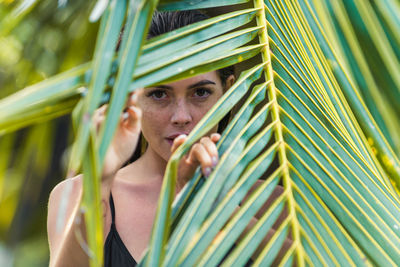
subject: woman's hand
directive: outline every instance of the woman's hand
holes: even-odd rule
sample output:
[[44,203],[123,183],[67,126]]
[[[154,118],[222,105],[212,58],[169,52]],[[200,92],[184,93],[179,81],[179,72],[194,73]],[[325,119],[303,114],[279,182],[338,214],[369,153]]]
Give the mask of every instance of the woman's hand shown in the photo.
[[[179,164],[178,170],[177,189],[178,193],[180,191],[193,175],[197,167],[200,165],[202,172],[205,177],[209,176],[213,169],[217,164],[219,160],[218,151],[216,147],[216,144],[220,138],[220,134],[215,133],[208,137],[202,137],[199,142],[193,145],[190,150],[182,159]],[[173,152],[187,139],[187,135],[181,135],[175,139],[171,148],[171,152]]]
[[[135,150],[139,139],[141,128],[141,117],[142,113],[140,108],[136,106],[138,92],[134,92],[129,95],[125,111],[121,114],[119,123],[112,142],[108,148],[104,163],[103,172],[103,181],[111,179],[114,175],[131,156]],[[103,105],[95,111],[93,119],[96,127],[97,132],[99,132],[101,126],[105,119],[105,116],[108,105]]]

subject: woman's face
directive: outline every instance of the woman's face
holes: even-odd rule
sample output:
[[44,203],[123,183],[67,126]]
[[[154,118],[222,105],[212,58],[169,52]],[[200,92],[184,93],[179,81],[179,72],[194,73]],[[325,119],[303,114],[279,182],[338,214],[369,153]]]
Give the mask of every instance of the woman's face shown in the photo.
[[[138,104],[142,110],[142,132],[150,147],[152,149],[165,160],[167,161],[171,155],[170,151],[174,138],[182,134],[188,135],[195,126],[212,106],[213,106],[224,93],[224,88],[217,72],[213,71],[198,76],[175,82],[154,87],[145,88],[139,96]],[[232,80],[228,79],[227,85],[231,86]],[[216,132],[217,126],[211,131]]]

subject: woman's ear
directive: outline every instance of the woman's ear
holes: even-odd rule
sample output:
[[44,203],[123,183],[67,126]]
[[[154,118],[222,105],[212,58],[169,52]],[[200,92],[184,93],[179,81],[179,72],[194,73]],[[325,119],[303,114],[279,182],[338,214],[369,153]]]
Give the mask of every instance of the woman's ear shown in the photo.
[[233,85],[235,81],[235,77],[234,75],[230,75],[226,80],[225,85],[225,91],[226,91]]

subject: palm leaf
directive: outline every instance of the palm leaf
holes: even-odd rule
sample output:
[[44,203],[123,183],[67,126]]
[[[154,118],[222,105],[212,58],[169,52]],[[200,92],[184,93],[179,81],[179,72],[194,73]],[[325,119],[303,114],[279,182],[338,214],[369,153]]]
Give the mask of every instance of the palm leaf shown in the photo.
[[[265,13],[257,15],[258,25],[269,27],[260,36],[260,43],[269,42],[271,50],[265,49],[262,54],[265,65],[265,77],[268,87],[272,121],[265,129],[274,125],[275,145],[280,163],[280,175],[274,174],[269,176],[264,184],[229,222],[226,221],[244,196],[233,198],[242,178],[251,183],[250,177],[257,180],[258,175],[247,176],[236,157],[249,158],[248,168],[262,166],[261,174],[271,163],[262,161],[264,154],[252,159],[249,138],[246,127],[256,125],[253,120],[246,120],[242,131],[235,133],[236,140],[243,138],[244,143],[231,141],[228,148],[222,149],[225,135],[221,141],[220,150],[223,154],[219,165],[201,187],[197,186],[199,177],[184,190],[183,197],[175,203],[181,207],[185,205],[184,201],[190,198],[190,203],[178,217],[180,222],[171,224],[167,209],[172,200],[177,161],[202,134],[220,118],[219,112],[230,110],[239,98],[225,110],[225,98],[212,109],[191,133],[186,144],[173,155],[167,170],[160,202],[159,216],[154,228],[153,237],[165,237],[153,240],[148,259],[158,257],[167,266],[173,266],[178,264],[216,266],[236,241],[238,247],[231,257],[239,255],[245,247],[249,250],[241,260],[244,265],[262,240],[253,237],[263,227],[263,235],[271,228],[271,215],[276,207],[287,206],[289,216],[272,239],[281,241],[269,244],[260,255],[255,264],[271,263],[271,254],[276,255],[284,240],[284,233],[291,229],[292,246],[282,260],[282,264],[290,264],[294,260],[301,264],[366,264],[365,257],[370,263],[381,264],[386,262],[399,263],[399,235],[394,226],[398,227],[399,205],[398,197],[367,144],[366,140],[351,112],[325,56],[307,22],[302,8],[298,3],[270,1],[265,2]],[[282,182],[286,192],[279,198],[242,243],[236,240],[259,207],[256,203],[264,203],[269,194],[264,191],[273,180]],[[320,216],[315,207],[323,207],[324,216]],[[261,1],[255,1],[255,7],[264,6]],[[165,251],[159,248],[155,250],[164,241]],[[380,134],[376,137],[385,141],[384,135]],[[241,177],[236,181],[235,169]],[[395,154],[391,153],[390,157],[397,161]],[[224,183],[230,185],[223,191]],[[169,230],[172,234],[167,242]],[[322,228],[325,235],[319,235]],[[209,117],[216,118],[211,123]]]
[[[67,98],[78,99],[88,94],[87,89],[83,86],[89,83],[92,76],[91,62],[77,67],[73,69],[57,75],[37,84],[28,87],[0,101],[0,129],[4,132],[9,131],[7,127],[10,118],[15,118],[14,125],[18,123],[22,124],[18,128],[37,122],[33,116],[27,117],[26,111],[38,112],[42,111],[43,115],[40,119],[44,120],[51,117],[53,112],[63,100]],[[191,45],[196,44],[202,40],[200,36],[211,34],[216,35],[224,33],[230,29],[229,27],[239,27],[249,22],[254,16],[256,9],[248,9],[227,15],[210,19],[203,25],[197,25],[193,24],[183,28],[171,37],[171,34],[165,34],[162,42],[157,37],[143,47],[143,55],[138,60],[139,67],[141,62],[146,63],[146,58],[153,58],[157,54],[163,54],[175,51],[173,50],[166,51],[165,47],[175,48],[185,44],[187,47]],[[217,52],[225,53],[225,60],[230,58],[229,64],[234,64],[243,60],[254,54],[260,47],[249,46],[249,47],[233,51],[220,49]],[[139,76],[133,73],[134,81],[131,87],[136,89],[140,86],[149,86],[155,83],[155,74],[143,75],[139,78],[148,82],[138,84]],[[201,70],[204,66],[205,59],[201,57],[199,61],[191,61],[196,64],[200,66],[191,70],[186,73],[174,76],[174,80],[192,76],[207,69]],[[108,74],[102,73],[108,80],[107,85],[109,87],[114,85],[116,70]],[[184,71],[187,66],[179,60],[177,67]],[[214,57],[213,60],[209,62],[210,66],[215,68],[219,67]],[[165,63],[161,61],[152,69],[160,69]],[[102,102],[107,101],[111,97],[107,94],[103,96]],[[217,62],[224,65],[228,64],[221,59]],[[32,118],[29,124],[26,122],[28,118]],[[171,78],[168,72],[164,77]],[[192,32],[190,38],[185,37]],[[118,63],[114,62],[114,69]],[[52,110],[47,107],[54,107]],[[96,66],[101,66],[98,62]],[[187,56],[180,60],[184,60]],[[17,129],[16,125],[13,129]]]
[[249,2],[249,0],[222,0],[217,3],[214,2],[216,1],[210,0],[186,0],[182,1],[168,0],[163,0],[165,1],[160,1],[158,8],[161,11],[182,10],[198,9],[205,8],[209,8],[219,6],[230,5],[244,3]]

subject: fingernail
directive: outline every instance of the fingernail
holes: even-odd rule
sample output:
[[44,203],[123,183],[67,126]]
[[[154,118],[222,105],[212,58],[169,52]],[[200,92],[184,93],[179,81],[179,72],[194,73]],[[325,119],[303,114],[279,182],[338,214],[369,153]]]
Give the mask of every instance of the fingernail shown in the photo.
[[137,93],[133,93],[131,97],[132,102],[136,103],[137,101]]
[[186,138],[188,136],[186,134],[182,134],[177,137],[178,138]]
[[210,173],[211,175],[212,169],[210,167],[206,167],[204,171],[204,175],[205,177],[209,177]]
[[219,138],[220,136],[221,135],[217,133],[213,133],[212,135],[211,133],[211,138]]
[[215,156],[213,156],[212,159],[212,164],[214,168],[218,163],[218,158]]

